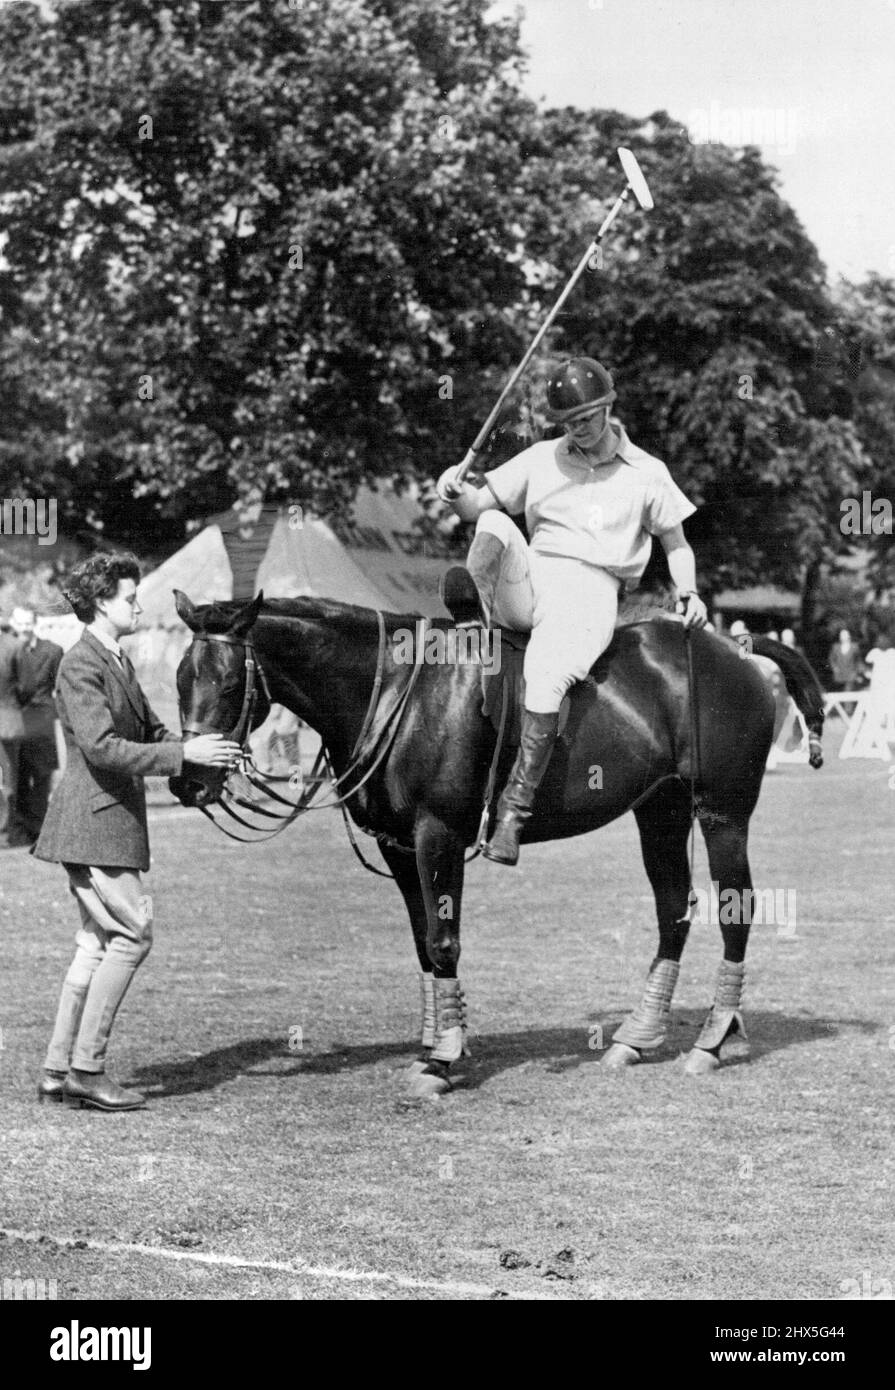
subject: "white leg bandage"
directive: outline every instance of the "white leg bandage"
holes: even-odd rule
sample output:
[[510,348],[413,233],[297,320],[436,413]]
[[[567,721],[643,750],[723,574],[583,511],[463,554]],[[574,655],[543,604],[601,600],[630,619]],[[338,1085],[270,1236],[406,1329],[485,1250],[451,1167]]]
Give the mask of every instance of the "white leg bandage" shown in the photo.
[[435,1044],[430,1059],[449,1063],[456,1061],[469,1050],[466,1046],[466,1004],[459,980],[454,979],[433,978],[436,1012]]
[[430,972],[422,972],[420,976],[420,984],[422,1019],[421,1043],[423,1047],[429,1049],[435,1045],[436,1031],[436,1008],[434,975]]

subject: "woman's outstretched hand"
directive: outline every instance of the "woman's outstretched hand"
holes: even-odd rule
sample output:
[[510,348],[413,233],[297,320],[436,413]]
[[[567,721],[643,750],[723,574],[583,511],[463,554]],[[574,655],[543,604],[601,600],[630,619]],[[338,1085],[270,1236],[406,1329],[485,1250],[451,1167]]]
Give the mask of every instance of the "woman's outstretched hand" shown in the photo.
[[189,739],[183,744],[184,760],[200,766],[213,767],[234,767],[241,753],[240,745],[217,734],[202,734]]

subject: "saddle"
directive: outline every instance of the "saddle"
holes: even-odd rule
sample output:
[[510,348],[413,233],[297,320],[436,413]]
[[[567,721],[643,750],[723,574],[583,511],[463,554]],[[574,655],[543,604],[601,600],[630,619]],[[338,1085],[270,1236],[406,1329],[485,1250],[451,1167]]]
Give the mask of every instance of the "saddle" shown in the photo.
[[[507,692],[506,719],[504,731],[504,744],[517,747],[521,737],[521,723],[525,700],[525,684],[523,672],[524,657],[531,633],[498,628],[494,637],[499,647],[499,660],[496,652],[492,668],[482,668],[482,711],[499,734],[504,702],[504,687]],[[665,607],[659,599],[640,597],[621,600],[615,630],[660,617],[666,619],[674,615],[671,599]],[[562,702],[559,715],[558,737],[562,735],[568,717],[570,692]]]

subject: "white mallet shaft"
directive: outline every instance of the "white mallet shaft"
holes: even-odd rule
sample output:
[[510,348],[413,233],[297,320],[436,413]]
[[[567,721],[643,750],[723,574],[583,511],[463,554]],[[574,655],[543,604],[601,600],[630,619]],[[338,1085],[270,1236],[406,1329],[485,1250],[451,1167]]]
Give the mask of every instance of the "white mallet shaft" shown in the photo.
[[610,209],[593,239],[582,256],[572,275],[535,336],[523,357],[502,390],[490,413],[457,469],[454,482],[461,483],[487,441],[506,399],[517,383],[546,334],[600,245],[601,241],[632,191],[641,207],[647,210],[654,206],[648,187],[634,155],[630,150],[620,147],[618,154],[627,178],[625,187]]

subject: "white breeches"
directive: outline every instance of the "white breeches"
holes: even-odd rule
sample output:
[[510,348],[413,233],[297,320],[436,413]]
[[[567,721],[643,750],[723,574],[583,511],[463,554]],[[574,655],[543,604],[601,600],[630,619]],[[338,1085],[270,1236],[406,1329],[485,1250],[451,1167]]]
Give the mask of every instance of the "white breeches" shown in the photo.
[[503,560],[492,609],[492,626],[532,633],[524,658],[525,707],[535,713],[557,712],[569,687],[585,677],[612,639],[618,608],[619,581],[607,571],[574,558],[535,554],[509,516],[504,512],[489,510],[478,517],[477,532],[493,533],[505,546]]

